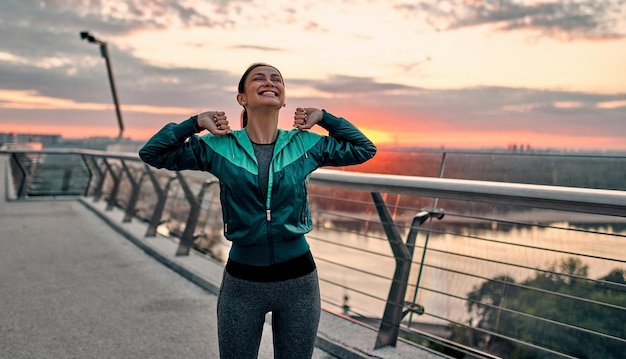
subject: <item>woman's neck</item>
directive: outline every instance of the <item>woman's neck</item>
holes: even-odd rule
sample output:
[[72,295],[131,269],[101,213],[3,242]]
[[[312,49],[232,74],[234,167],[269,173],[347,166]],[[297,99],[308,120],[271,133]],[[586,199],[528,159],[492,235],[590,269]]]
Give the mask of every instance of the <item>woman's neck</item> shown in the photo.
[[268,144],[272,143],[276,140],[278,131],[277,129],[278,123],[278,111],[273,114],[256,112],[248,113],[248,123],[246,127],[246,131],[251,141],[258,144]]

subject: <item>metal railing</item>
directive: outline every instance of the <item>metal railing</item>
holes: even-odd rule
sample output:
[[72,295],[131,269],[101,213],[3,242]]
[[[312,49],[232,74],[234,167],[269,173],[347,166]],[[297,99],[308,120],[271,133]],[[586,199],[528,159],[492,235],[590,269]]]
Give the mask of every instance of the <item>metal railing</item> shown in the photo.
[[[375,347],[394,346],[400,336],[460,358],[593,357],[617,358],[626,350],[626,333],[623,325],[626,313],[626,191],[429,177],[371,174],[320,169],[311,175],[310,196],[315,225],[308,237],[318,265],[324,306],[379,329]],[[94,201],[106,199],[108,211],[118,207],[125,211],[124,221],[139,219],[148,223],[146,237],[160,232],[179,239],[178,255],[186,255],[193,247],[218,260],[225,260],[228,244],[223,238],[217,181],[209,174],[191,171],[173,173],[148,167],[133,154],[80,150],[5,151],[10,156],[17,197],[77,195],[92,197]],[[439,176],[443,173],[445,154],[439,166]]]

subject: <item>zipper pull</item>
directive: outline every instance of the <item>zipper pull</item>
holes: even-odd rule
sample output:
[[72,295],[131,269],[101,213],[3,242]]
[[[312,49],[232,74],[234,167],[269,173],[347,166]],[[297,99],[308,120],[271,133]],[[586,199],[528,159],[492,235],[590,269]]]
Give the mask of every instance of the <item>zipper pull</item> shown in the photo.
[[271,221],[271,211],[272,210],[268,209],[266,211],[266,219],[267,221]]

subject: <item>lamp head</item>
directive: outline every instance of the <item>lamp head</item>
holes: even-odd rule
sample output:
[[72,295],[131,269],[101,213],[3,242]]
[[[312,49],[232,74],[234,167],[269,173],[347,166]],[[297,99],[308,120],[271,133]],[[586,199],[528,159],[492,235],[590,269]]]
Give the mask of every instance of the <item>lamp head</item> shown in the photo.
[[91,43],[95,43],[96,41],[94,36],[88,33],[90,32],[87,31],[81,31],[80,34],[81,39],[86,40]]

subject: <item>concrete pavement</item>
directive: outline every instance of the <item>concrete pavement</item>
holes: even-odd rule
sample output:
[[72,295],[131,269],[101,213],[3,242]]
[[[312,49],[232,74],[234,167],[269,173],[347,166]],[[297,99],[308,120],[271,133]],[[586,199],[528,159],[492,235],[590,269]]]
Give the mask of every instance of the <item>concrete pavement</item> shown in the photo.
[[216,298],[164,267],[121,236],[76,201],[51,201],[47,202],[19,202],[3,203],[0,212],[0,282],[2,286],[2,299],[0,303],[0,358],[13,358],[217,358],[216,329],[214,317]]

